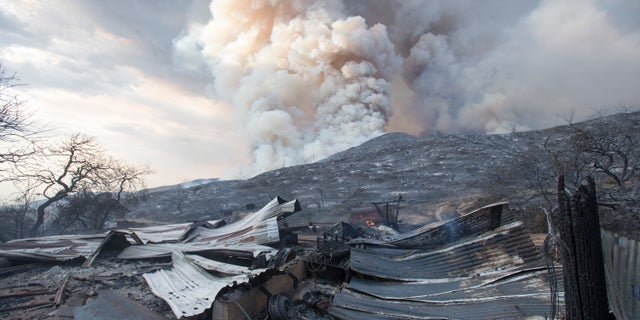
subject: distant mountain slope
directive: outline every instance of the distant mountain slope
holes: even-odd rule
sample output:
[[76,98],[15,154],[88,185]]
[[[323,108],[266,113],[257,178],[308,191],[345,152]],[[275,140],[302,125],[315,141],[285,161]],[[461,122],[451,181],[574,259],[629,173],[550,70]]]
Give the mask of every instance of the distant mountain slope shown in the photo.
[[293,223],[320,222],[333,222],[347,219],[350,208],[368,206],[371,202],[395,200],[402,194],[405,201],[401,214],[404,221],[418,223],[429,220],[444,208],[460,212],[504,198],[510,201],[512,208],[519,210],[530,226],[539,228],[545,224],[540,215],[540,199],[528,199],[531,195],[522,180],[526,174],[512,176],[508,179],[499,178],[499,173],[512,165],[517,158],[525,156],[528,150],[540,147],[546,141],[552,143],[554,148],[562,149],[576,128],[589,130],[605,122],[621,123],[635,129],[640,121],[640,112],[620,114],[576,124],[561,126],[543,130],[496,135],[459,135],[416,137],[402,133],[388,133],[314,163],[283,168],[264,173],[247,180],[214,181],[187,188],[179,186],[156,190],[148,195],[146,200],[134,206],[130,205],[131,217],[165,221],[178,221],[223,218],[261,206],[277,195],[287,198],[298,198],[305,209],[295,217]]

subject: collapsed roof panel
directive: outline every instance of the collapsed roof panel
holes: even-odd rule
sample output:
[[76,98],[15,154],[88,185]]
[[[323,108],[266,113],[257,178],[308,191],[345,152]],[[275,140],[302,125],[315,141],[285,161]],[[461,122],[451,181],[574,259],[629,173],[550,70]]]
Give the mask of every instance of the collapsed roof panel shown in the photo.
[[509,202],[499,202],[488,205],[463,215],[456,219],[444,222],[440,222],[434,225],[426,225],[411,232],[400,235],[390,243],[399,248],[413,248],[430,249],[468,237],[479,235],[494,229],[500,226],[503,209]]
[[8,258],[12,260],[31,261],[66,261],[81,257],[85,258],[93,255],[107,236],[108,232],[102,234],[80,235],[64,235],[21,239],[10,241],[4,244],[0,244],[0,257]]
[[117,257],[121,259],[142,259],[170,257],[172,252],[176,251],[188,253],[204,252],[225,254],[248,258],[249,259],[253,258],[262,252],[267,252],[274,249],[270,247],[256,244],[214,244],[206,242],[204,243],[165,243],[141,245],[132,245],[124,249]]
[[[488,275],[427,281],[405,282],[385,281],[357,278],[352,278],[349,284],[349,289],[383,299],[395,300],[449,303],[466,300],[472,297],[479,300],[487,300],[509,296],[537,296],[544,300],[548,299],[549,295],[548,279],[548,270],[544,267],[502,272]],[[556,275],[561,278],[561,273]]]
[[436,250],[415,250],[384,248],[374,248],[365,249],[351,248],[351,269],[359,273],[386,279],[405,280],[451,278],[493,272],[505,269],[512,269],[533,262],[539,261],[540,257],[528,234],[524,232],[521,222],[515,222],[499,228],[492,232],[480,236],[465,239]]
[[330,310],[330,314],[340,319],[358,320],[391,319],[518,319],[538,316],[542,319],[544,315],[549,314],[550,308],[549,294],[544,295],[528,296],[516,296],[488,297],[481,299],[468,298],[463,300],[446,302],[421,302],[383,299],[345,289],[334,297],[333,304]]
[[[383,245],[370,243],[368,248],[362,248],[362,242],[358,243],[358,248],[351,248],[351,269],[356,272],[345,289],[336,295],[329,311],[332,316],[342,319],[488,319],[542,317],[550,314],[553,306],[560,307],[562,296],[552,299],[548,269],[521,222],[513,222],[479,235],[473,228],[460,228],[458,241],[447,241],[440,243],[441,237],[414,237],[426,234],[438,235],[443,226],[452,226],[452,223],[445,223],[431,229],[425,228],[408,236],[400,235],[406,239],[411,239],[411,249],[407,249],[407,243],[402,243],[399,249],[392,240]],[[486,221],[481,209],[466,217],[467,221]],[[555,268],[552,279],[562,279],[561,268]],[[424,240],[426,245],[419,249],[419,239]],[[473,236],[464,236],[467,232]]]
[[[116,240],[120,248],[127,246],[118,257],[122,259],[137,259],[167,257],[172,257],[172,268],[143,274],[144,279],[155,294],[165,300],[178,318],[201,314],[210,307],[219,291],[227,286],[246,282],[270,269],[253,269],[249,267],[256,257],[268,259],[278,251],[264,244],[280,243],[279,220],[301,209],[297,200],[286,201],[279,197],[274,199],[261,209],[232,224],[221,226],[220,221],[215,220],[211,221],[114,230],[104,234],[55,236],[17,240],[0,245],[0,256],[13,260],[28,261],[65,261],[83,256],[87,267],[99,255],[102,248]],[[187,257],[185,253],[199,253]]]
[[[345,245],[347,262],[336,267],[353,271],[349,285],[339,293],[332,292],[324,308],[334,317],[345,319],[448,319],[454,315],[458,319],[535,317],[549,314],[551,306],[562,301],[561,287],[554,287],[561,293],[557,300],[551,301],[549,280],[562,278],[560,267],[552,278],[547,275],[547,267],[543,265],[538,251],[520,222],[499,226],[503,202],[474,211],[455,220],[422,227],[413,232],[394,236],[392,240],[378,241],[345,238],[344,225],[324,241],[338,241]],[[280,219],[300,209],[298,202],[276,198],[261,209],[232,224],[221,226],[215,221],[115,230],[105,234],[82,236],[60,236],[23,240],[0,245],[0,256],[21,256],[25,259],[62,261],[76,257],[86,257],[89,263],[99,254],[102,247],[116,238],[128,245],[118,257],[122,259],[136,259],[172,257],[172,267],[142,274],[154,294],[166,301],[177,318],[200,315],[213,305],[213,318],[228,318],[231,314],[243,319],[251,308],[251,315],[260,313],[273,295],[293,290],[308,271],[305,260],[294,260],[296,269],[279,269],[275,249],[265,245],[278,243],[282,232]],[[312,254],[334,254],[335,250],[323,252],[318,241],[318,250]],[[299,274],[291,271],[300,268]]]
[[[266,269],[248,270],[229,262],[227,267],[217,261],[196,256],[185,256],[183,252],[220,253],[236,258],[243,256],[253,258],[264,252],[273,254],[275,250],[262,244],[276,243],[280,240],[279,235],[278,219],[301,209],[297,200],[287,202],[278,197],[267,204],[260,210],[235,223],[215,229],[197,228],[182,243],[166,243],[131,246],[124,250],[119,257],[124,258],[158,257],[171,253],[173,265],[171,270],[161,270],[143,275],[153,292],[167,302],[175,315],[179,318],[200,314],[210,307],[221,289],[231,284],[247,282],[252,277],[264,271]],[[206,271],[212,269],[225,275],[216,276]]]
[[128,234],[134,234],[143,244],[152,243],[175,242],[182,240],[185,236],[193,227],[193,223],[181,223],[177,224],[173,224],[144,227],[123,229],[116,230]]
[[200,256],[196,254],[187,254],[186,257],[194,263],[205,270],[212,271],[222,274],[231,275],[254,274],[256,270],[250,270],[249,267],[217,261],[217,260],[210,259]]
[[187,317],[199,314],[210,308],[216,296],[221,289],[235,282],[245,282],[249,280],[249,275],[239,275],[228,277],[218,277],[209,273],[205,270],[194,263],[183,254],[179,252],[174,252],[172,256],[172,268],[169,270],[161,270],[143,275],[153,293],[167,302],[176,317]]

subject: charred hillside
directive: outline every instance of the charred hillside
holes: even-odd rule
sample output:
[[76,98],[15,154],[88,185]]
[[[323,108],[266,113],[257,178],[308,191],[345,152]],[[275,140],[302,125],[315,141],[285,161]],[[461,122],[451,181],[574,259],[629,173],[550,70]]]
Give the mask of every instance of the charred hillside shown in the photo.
[[[494,135],[482,135],[478,134],[416,137],[402,133],[388,133],[315,163],[283,168],[264,173],[246,180],[215,181],[187,188],[177,186],[148,191],[142,202],[128,204],[130,211],[128,218],[171,222],[223,218],[227,219],[265,204],[275,196],[300,199],[304,211],[296,215],[293,224],[328,223],[348,219],[350,209],[369,206],[374,202],[396,200],[401,194],[403,199],[401,217],[404,223],[422,223],[465,212],[469,209],[499,200],[509,200],[511,209],[525,221],[529,227],[543,231],[546,227],[544,211],[552,211],[555,203],[555,177],[558,172],[563,172],[576,182],[588,174],[594,174],[603,190],[603,202],[609,205],[602,210],[603,225],[621,231],[635,229],[638,225],[637,206],[633,200],[638,188],[637,172],[632,172],[621,188],[617,188],[612,178],[594,166],[594,155],[585,155],[585,136],[605,145],[615,144],[617,140],[632,143],[622,146],[630,161],[627,170],[638,169],[640,159],[637,141],[640,135],[640,112],[619,114],[580,123],[565,125],[543,130]],[[614,174],[623,169],[612,165],[611,170]]]

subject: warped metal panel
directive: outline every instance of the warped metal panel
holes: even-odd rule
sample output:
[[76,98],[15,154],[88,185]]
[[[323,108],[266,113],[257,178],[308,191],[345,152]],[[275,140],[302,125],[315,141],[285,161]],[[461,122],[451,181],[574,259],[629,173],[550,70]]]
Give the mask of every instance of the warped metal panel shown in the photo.
[[[120,254],[120,258],[158,257],[171,253],[173,264],[172,270],[161,270],[143,275],[153,292],[167,302],[178,318],[200,314],[210,307],[221,289],[231,284],[248,282],[250,278],[266,270],[248,270],[238,266],[225,265],[217,261],[197,256],[186,257],[183,252],[198,252],[209,255],[217,253],[222,255],[225,260],[236,260],[243,257],[252,259],[262,252],[273,254],[275,249],[261,245],[279,241],[278,219],[301,209],[297,200],[287,202],[278,197],[257,212],[249,215],[240,221],[216,229],[196,228],[190,232],[188,238],[179,243],[165,243],[130,246]],[[225,275],[220,277],[209,273],[204,268],[214,270]]]
[[232,243],[233,242],[254,242],[262,244],[266,242],[275,242],[279,241],[279,233],[277,221],[286,217],[302,209],[297,200],[289,201],[284,200],[280,197],[276,197],[257,212],[253,213],[238,221],[215,229],[198,228],[190,237],[191,241],[201,241],[208,242],[212,241]]
[[411,232],[400,235],[389,243],[399,248],[411,248],[432,249],[461,239],[467,237],[479,235],[494,229],[500,226],[503,209],[509,202],[498,202],[475,210],[453,220],[439,223],[435,225],[432,224],[424,226]]
[[[198,255],[194,254],[187,254],[186,257],[197,265],[206,270],[228,275],[255,274],[257,269],[251,270],[248,267],[222,262],[216,260],[208,259]],[[256,272],[264,271],[266,269],[261,269]]]
[[515,222],[482,235],[472,238],[465,239],[436,250],[413,250],[386,248],[373,248],[365,249],[351,248],[351,269],[359,273],[386,279],[405,280],[452,278],[493,272],[520,267],[530,263],[540,261],[539,253],[533,244],[530,237],[523,231],[521,222]]
[[266,246],[255,244],[238,244],[234,245],[228,244],[217,244],[214,246],[208,243],[159,243],[161,244],[132,245],[124,249],[117,257],[121,259],[142,259],[155,258],[170,257],[172,252],[177,251],[189,253],[202,252],[217,253],[230,255],[241,258],[251,259],[256,257],[259,253],[266,252],[271,252],[273,248]]
[[202,242],[212,244],[221,243],[232,244],[245,243],[268,244],[276,243],[280,240],[279,235],[279,231],[277,217],[273,217],[262,221],[256,221],[252,224],[244,227],[244,223],[238,225],[230,224],[228,228],[223,227],[218,229],[197,228],[190,238],[190,242]]
[[191,230],[193,223],[181,223],[179,224],[174,224],[153,226],[137,228],[118,229],[117,231],[129,234],[136,234],[131,236],[133,236],[140,240],[143,244],[150,243],[175,242],[182,240],[185,235]]
[[438,281],[396,282],[356,278],[352,278],[349,284],[349,289],[383,299],[440,303],[452,303],[475,300],[482,300],[502,298],[511,296],[516,297],[539,297],[544,300],[549,298],[548,271],[545,266],[523,270],[512,271],[480,276],[454,279],[438,279]]
[[90,257],[99,248],[101,244],[107,237],[107,232],[102,234],[80,235],[64,235],[21,239],[10,241],[4,244],[0,244],[0,257],[11,259],[34,261],[66,261],[81,257]]
[[179,252],[174,252],[172,256],[172,269],[168,270],[159,270],[155,272],[142,274],[154,294],[166,301],[174,313],[178,318],[191,316],[199,314],[210,308],[216,296],[221,289],[235,282],[245,282],[249,279],[247,275],[240,275],[229,277],[217,277],[204,270],[185,257],[185,255]]
[[640,242],[605,230],[601,230],[601,234],[606,278],[607,282],[607,294],[610,307],[617,319],[625,319],[640,320]]
[[301,209],[298,200],[286,201],[278,197],[271,201],[258,211],[247,216],[237,222],[212,229],[199,226],[189,231],[188,237],[184,237],[180,243],[164,243],[128,246],[118,257],[124,259],[137,259],[167,257],[174,251],[189,252],[239,251],[239,253],[250,251],[255,255],[272,249],[263,245],[276,243],[280,241],[278,220]]
[[483,299],[467,299],[463,301],[443,302],[423,302],[382,299],[359,293],[349,289],[345,289],[334,297],[332,306],[329,311],[332,316],[342,319],[364,320],[385,319],[517,319],[539,317],[543,320],[550,310],[549,296],[538,295],[495,297],[487,297]]

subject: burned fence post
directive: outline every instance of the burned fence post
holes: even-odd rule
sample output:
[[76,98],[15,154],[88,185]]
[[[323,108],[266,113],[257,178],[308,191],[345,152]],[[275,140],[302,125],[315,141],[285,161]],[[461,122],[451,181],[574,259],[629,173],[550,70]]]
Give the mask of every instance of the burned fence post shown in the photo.
[[563,256],[565,287],[565,299],[567,319],[606,319],[608,315],[608,307],[602,248],[596,194],[595,183],[592,177],[588,177],[579,187],[577,191],[571,196],[565,191],[564,177],[560,175],[558,183],[559,216],[555,218],[561,240],[566,244],[567,252]]

